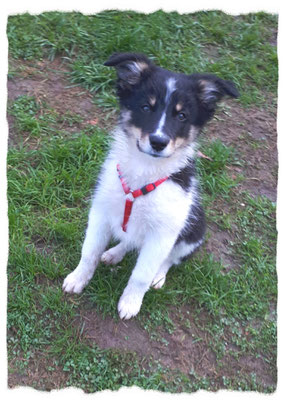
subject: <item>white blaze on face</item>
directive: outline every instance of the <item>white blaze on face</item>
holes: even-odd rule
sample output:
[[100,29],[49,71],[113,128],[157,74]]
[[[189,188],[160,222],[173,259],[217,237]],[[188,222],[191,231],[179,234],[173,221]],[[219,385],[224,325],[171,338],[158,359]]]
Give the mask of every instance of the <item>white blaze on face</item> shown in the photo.
[[166,117],[166,112],[169,102],[171,95],[176,89],[175,84],[176,84],[176,80],[173,78],[169,78],[171,79],[167,79],[166,83],[167,93],[166,91],[165,104],[165,108],[162,114],[156,130],[154,133],[154,135],[160,136],[164,136],[163,131],[162,132],[165,123]]

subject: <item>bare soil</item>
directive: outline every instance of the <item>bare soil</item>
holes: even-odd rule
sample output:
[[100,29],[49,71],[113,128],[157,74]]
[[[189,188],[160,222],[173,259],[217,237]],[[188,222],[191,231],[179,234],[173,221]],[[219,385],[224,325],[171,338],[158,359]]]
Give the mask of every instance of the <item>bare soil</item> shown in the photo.
[[267,100],[268,108],[253,108],[245,109],[237,103],[229,100],[226,103],[228,110],[224,109],[220,116],[219,120],[215,119],[208,125],[206,134],[212,139],[220,139],[226,146],[232,146],[237,149],[240,160],[245,164],[241,167],[230,167],[232,177],[241,173],[244,177],[241,186],[243,190],[247,190],[254,196],[263,195],[275,202],[277,197],[277,177],[278,163],[277,140],[276,117],[276,108],[272,107],[271,95],[267,95]]
[[[107,120],[99,109],[93,104],[93,95],[88,91],[79,86],[70,84],[67,76],[69,72],[68,68],[60,58],[57,58],[51,62],[46,60],[37,62],[32,62],[22,61],[21,67],[22,71],[7,82],[8,96],[8,103],[23,95],[35,97],[39,105],[43,105],[46,100],[51,110],[62,116],[70,114],[80,116],[81,122],[72,125],[68,125],[68,120],[63,122],[61,129],[71,132],[78,131],[88,124],[97,125],[106,129],[110,128],[113,124],[113,120]],[[22,140],[14,126],[14,120],[12,116],[8,114],[7,118],[9,126],[9,136],[8,141],[11,146],[16,145]],[[16,67],[16,62],[12,60],[11,65]],[[29,146],[34,147],[34,145],[31,141]]]
[[[135,352],[138,356],[158,360],[162,365],[188,373],[189,370],[194,370],[198,375],[214,379],[222,388],[222,381],[218,371],[216,356],[208,344],[209,337],[205,329],[200,327],[202,321],[205,326],[208,313],[202,313],[197,323],[189,308],[183,307],[178,315],[173,308],[170,315],[176,327],[173,333],[163,330],[159,330],[160,340],[151,339],[149,333],[141,327],[136,319],[125,322],[115,320],[110,317],[102,318],[97,312],[81,308],[76,323],[80,331],[83,324],[83,338],[90,344],[95,344],[104,349],[114,348],[122,351]],[[232,177],[243,174],[244,180],[240,186],[254,196],[264,195],[275,202],[277,195],[277,159],[276,109],[268,100],[269,108],[253,108],[245,109],[236,102],[229,102],[224,110],[220,110],[217,116],[207,128],[205,136],[222,140],[224,144],[234,146],[238,151],[240,159],[245,163],[240,167],[235,166],[229,168]],[[8,101],[13,100],[22,95],[35,96],[40,103],[45,99],[50,107],[60,114],[73,113],[80,115],[84,120],[69,130],[78,130],[90,121],[105,128],[114,124],[105,122],[103,114],[93,103],[93,95],[79,86],[70,86],[66,76],[69,69],[57,58],[54,62],[44,61],[35,63],[23,61],[21,73],[8,81]],[[243,356],[237,361],[229,354],[222,360],[224,372],[233,377],[237,371],[247,374],[255,373],[264,387],[276,383],[276,378],[269,366],[261,357]],[[47,373],[46,366],[41,368],[41,358],[26,374],[10,373],[9,386],[36,384],[51,389],[64,385],[65,377],[57,370]],[[210,224],[209,228],[214,235],[207,242],[206,249],[222,260],[226,266],[233,267],[238,263],[229,253],[228,247],[231,234],[218,228],[217,224]],[[19,138],[12,117],[8,115],[9,129],[9,143],[13,146],[17,145]],[[191,324],[186,328],[180,318],[182,312]],[[230,350],[234,350],[233,344]]]
[[[142,328],[135,318],[128,321],[116,321],[109,316],[102,318],[97,312],[82,310],[78,319],[78,327],[84,330],[84,336],[90,343],[94,343],[101,348],[106,349],[112,348],[127,352],[134,352],[142,358],[150,358],[173,370],[178,370],[186,374],[190,371],[201,377],[206,377],[215,382],[218,387],[222,387],[223,383],[220,376],[220,370],[216,356],[209,343],[212,337],[206,329],[208,322],[208,314],[204,311],[200,311],[198,318],[198,324],[189,306],[185,305],[178,313],[173,307],[171,311],[171,318],[175,326],[174,332],[169,332],[160,326],[155,332],[159,339],[149,338],[149,333]],[[228,353],[222,360],[222,369],[224,374],[233,378],[238,370],[248,375],[254,372],[258,377],[259,381],[264,387],[275,384],[274,377],[264,359],[251,356],[242,356],[237,360]],[[238,351],[238,347],[228,342],[227,351]],[[230,342],[230,336],[227,341]]]

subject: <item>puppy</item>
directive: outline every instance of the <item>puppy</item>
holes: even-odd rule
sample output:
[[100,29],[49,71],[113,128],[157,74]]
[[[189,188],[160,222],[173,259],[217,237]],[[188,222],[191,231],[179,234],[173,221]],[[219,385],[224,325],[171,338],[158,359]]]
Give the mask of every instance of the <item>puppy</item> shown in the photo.
[[[210,74],[194,74],[188,75],[169,71],[157,66],[143,54],[133,53],[115,53],[104,65],[117,68],[117,93],[120,103],[120,116],[118,125],[114,132],[114,141],[102,168],[94,195],[80,261],[76,269],[64,279],[63,290],[69,293],[80,293],[92,277],[96,268],[100,261],[109,264],[118,264],[129,250],[135,249],[139,252],[138,259],[127,285],[118,303],[119,318],[128,319],[139,313],[144,295],[150,287],[161,288],[165,282],[166,275],[171,266],[178,264],[189,257],[203,243],[205,230],[204,212],[201,206],[195,168],[196,139],[204,125],[214,114],[216,104],[223,96],[238,97],[238,92],[234,84]],[[112,237],[119,242],[115,247],[105,250]]]

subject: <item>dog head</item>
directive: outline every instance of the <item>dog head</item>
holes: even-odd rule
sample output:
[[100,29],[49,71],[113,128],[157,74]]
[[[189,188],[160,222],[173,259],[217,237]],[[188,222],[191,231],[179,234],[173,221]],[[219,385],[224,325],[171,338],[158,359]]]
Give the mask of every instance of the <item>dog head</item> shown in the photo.
[[154,157],[168,157],[173,155],[176,150],[185,147],[194,141],[204,124],[213,117],[217,102],[224,96],[228,96],[236,98],[239,94],[234,84],[230,81],[224,80],[212,74],[194,74],[188,75],[181,73],[175,73],[157,66],[143,54],[133,53],[115,53],[104,65],[115,67],[117,72],[117,94],[120,102],[121,110],[120,120],[124,131],[130,137],[134,137],[138,150]]

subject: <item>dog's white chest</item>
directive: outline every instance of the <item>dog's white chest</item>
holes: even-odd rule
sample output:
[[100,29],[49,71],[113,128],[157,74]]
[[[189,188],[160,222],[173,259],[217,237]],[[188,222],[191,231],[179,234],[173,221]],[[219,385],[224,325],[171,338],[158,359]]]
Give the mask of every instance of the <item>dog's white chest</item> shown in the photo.
[[163,232],[170,232],[175,229],[182,227],[185,222],[192,200],[190,193],[186,193],[178,186],[170,180],[168,180],[161,184],[154,190],[147,194],[134,199],[131,212],[127,226],[127,230],[125,233],[122,228],[126,199],[127,197],[123,189],[116,170],[116,162],[107,162],[99,191],[100,196],[97,195],[101,201],[102,215],[106,215],[112,230],[114,237],[120,240],[125,240],[136,248],[140,248],[146,236],[153,230]]

